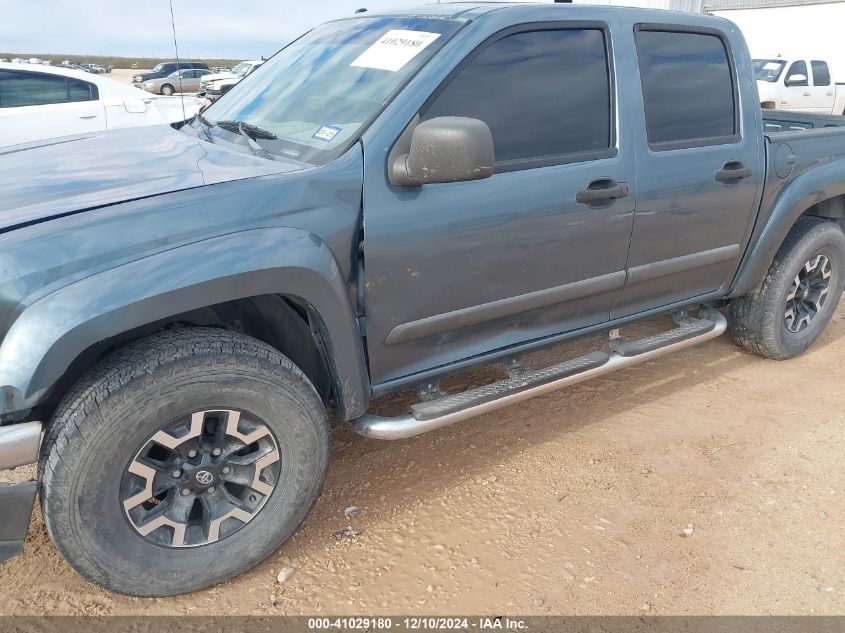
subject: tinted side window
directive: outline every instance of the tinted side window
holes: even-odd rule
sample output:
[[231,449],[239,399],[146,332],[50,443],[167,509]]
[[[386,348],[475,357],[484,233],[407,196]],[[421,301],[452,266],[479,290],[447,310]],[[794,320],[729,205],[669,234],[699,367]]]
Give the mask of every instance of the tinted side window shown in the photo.
[[494,42],[469,59],[422,114],[423,121],[440,116],[460,116],[481,119],[492,129],[497,163],[554,157],[611,148],[611,111],[609,71],[604,33],[597,29],[568,29],[517,33]]
[[52,104],[67,102],[68,98],[66,83],[64,77],[16,71],[0,71],[0,107],[18,107],[22,106]]
[[[802,61],[796,61],[791,64],[786,75],[786,85],[804,87],[809,86],[809,81],[805,78],[809,76],[806,62]],[[795,75],[804,75],[805,79],[801,81],[790,81],[790,78]]]
[[813,75],[813,82],[814,86],[829,86],[831,83],[829,68],[827,62],[812,59],[811,64]]
[[96,88],[91,84],[77,79],[67,78],[68,95],[69,101],[74,102],[96,100],[97,98],[97,93]]
[[710,141],[722,141],[737,134],[735,95],[733,76],[726,48],[720,37],[714,35],[682,32],[637,30],[636,42],[644,102],[649,145],[669,144],[676,145],[706,145]]

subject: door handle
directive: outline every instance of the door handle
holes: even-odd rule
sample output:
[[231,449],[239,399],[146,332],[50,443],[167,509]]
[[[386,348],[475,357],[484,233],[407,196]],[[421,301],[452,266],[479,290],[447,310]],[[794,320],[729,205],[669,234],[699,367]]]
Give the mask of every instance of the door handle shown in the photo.
[[82,119],[93,119],[97,117],[97,114],[89,114],[87,115],[80,115],[79,118]]
[[802,94],[804,95],[802,96],[808,97],[812,96],[810,92],[806,92]]
[[751,169],[747,167],[740,161],[727,161],[722,168],[715,171],[715,181],[730,184],[751,177],[752,173]]
[[612,205],[617,199],[626,198],[629,194],[629,185],[624,182],[617,182],[611,178],[602,178],[591,181],[585,189],[578,190],[576,194],[576,203],[585,204],[593,208],[602,208]]

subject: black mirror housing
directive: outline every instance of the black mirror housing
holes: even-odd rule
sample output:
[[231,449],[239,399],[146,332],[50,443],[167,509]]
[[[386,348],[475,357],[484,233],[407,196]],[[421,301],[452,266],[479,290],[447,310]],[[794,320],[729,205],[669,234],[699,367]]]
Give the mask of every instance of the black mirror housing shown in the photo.
[[398,156],[389,167],[389,179],[392,184],[405,187],[420,186],[424,184],[445,183],[484,179],[493,175],[495,164],[495,158],[492,134],[486,123],[477,119],[462,117],[438,117],[418,124],[412,134],[409,153]]

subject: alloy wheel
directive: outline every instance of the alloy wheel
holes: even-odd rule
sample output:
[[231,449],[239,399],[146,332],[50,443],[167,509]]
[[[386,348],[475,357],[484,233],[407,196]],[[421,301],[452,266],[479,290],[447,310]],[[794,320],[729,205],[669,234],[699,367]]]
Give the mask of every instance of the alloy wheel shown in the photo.
[[126,468],[120,487],[121,502],[126,516],[134,530],[143,538],[161,546],[179,548],[206,545],[227,537],[239,531],[257,515],[278,484],[280,469],[279,445],[270,429],[264,422],[245,412],[229,410],[203,410],[169,422],[147,440]]
[[830,289],[832,268],[829,259],[822,255],[817,255],[805,263],[793,280],[786,302],[784,317],[787,330],[793,333],[799,333],[809,326],[821,310],[825,303]]

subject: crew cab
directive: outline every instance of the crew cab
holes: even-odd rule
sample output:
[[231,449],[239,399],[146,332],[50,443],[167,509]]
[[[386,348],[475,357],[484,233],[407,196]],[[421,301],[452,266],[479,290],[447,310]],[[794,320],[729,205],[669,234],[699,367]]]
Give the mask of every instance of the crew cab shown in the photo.
[[[809,350],[829,322],[842,294],[845,259],[845,127],[812,125],[813,115],[795,115],[808,125],[796,131],[766,131],[750,55],[736,25],[710,16],[589,5],[434,4],[393,13],[360,15],[322,25],[294,42],[189,123],[68,139],[0,154],[0,468],[38,462],[37,481],[0,487],[0,550],[5,558],[21,551],[36,490],[48,532],[61,554],[85,578],[112,591],[139,596],[162,596],[197,590],[240,574],[274,552],[296,531],[320,493],[330,456],[330,417],[371,439],[400,440],[484,414],[496,425],[496,409],[731,333],[742,349],[783,361]],[[602,333],[594,351],[541,366],[532,351]],[[450,393],[441,380],[486,364],[501,368],[495,381]],[[633,339],[628,325],[654,315],[672,315],[666,330]],[[391,415],[377,405],[384,395],[414,389],[420,401]]]
[[758,84],[761,106],[766,109],[776,109],[824,114],[845,115],[845,83],[836,82],[827,61],[816,59],[799,59],[772,57],[753,60],[754,72]]

